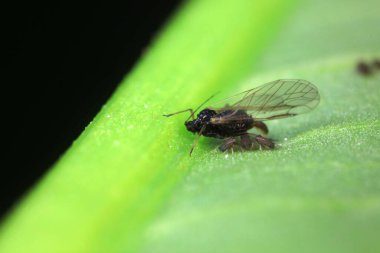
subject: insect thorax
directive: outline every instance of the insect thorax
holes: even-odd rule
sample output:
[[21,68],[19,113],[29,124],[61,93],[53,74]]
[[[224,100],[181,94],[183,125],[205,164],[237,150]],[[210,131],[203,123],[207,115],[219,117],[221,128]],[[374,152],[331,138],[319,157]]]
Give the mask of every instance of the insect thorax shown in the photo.
[[254,122],[251,116],[243,110],[226,110],[217,114],[211,119],[210,124],[210,129],[209,134],[204,135],[217,138],[223,138],[233,136],[237,136],[247,132],[247,131],[253,127]]

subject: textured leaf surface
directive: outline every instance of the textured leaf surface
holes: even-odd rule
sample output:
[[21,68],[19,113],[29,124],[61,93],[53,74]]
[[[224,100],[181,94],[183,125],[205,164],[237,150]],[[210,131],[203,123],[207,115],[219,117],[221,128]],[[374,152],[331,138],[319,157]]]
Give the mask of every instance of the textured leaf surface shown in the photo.
[[[380,10],[378,1],[332,1],[328,3],[307,0],[298,2],[205,0],[191,2],[182,8],[95,119],[68,151],[2,225],[0,232],[0,252],[380,252],[378,233],[380,229],[380,91],[380,72],[370,77],[359,76],[354,70],[356,59],[380,56]],[[217,91],[227,96],[279,78],[298,78],[310,81],[320,89],[321,103],[314,112],[293,118],[269,122],[270,136],[279,142],[277,150],[244,153],[222,154],[215,149],[219,141],[202,138],[192,157],[187,156],[194,137],[182,127],[187,115],[164,119],[161,114],[196,106]]]

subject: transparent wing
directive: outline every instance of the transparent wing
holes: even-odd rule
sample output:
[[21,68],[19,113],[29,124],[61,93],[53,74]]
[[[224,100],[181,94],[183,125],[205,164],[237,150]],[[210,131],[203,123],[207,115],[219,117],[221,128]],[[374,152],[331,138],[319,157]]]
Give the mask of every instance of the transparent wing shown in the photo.
[[260,121],[276,119],[289,117],[308,112],[315,108],[319,103],[320,98],[319,93],[316,87],[308,81],[299,79],[280,79],[246,91],[224,100],[223,100],[218,103],[224,103],[225,107],[210,107],[218,112],[224,112],[228,110],[231,111],[221,119],[217,121],[223,124],[233,121],[239,120],[242,116],[241,111],[245,111],[255,119]]

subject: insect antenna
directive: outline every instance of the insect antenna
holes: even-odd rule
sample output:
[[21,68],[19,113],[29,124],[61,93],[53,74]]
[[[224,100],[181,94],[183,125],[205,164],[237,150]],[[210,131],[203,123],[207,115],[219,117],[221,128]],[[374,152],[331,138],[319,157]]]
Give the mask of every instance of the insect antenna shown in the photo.
[[193,111],[189,117],[186,121],[187,121],[191,118],[194,119],[194,114],[204,105],[216,95],[218,93],[216,93],[214,94],[207,99]]
[[190,108],[191,109],[188,109],[176,112],[175,113],[165,114],[162,116],[169,117],[170,117],[174,115],[189,111],[190,112],[190,116],[187,118],[186,123],[190,118],[194,120],[195,118],[194,119],[194,114],[205,104],[215,96],[217,94],[215,94],[210,97],[194,110]]
[[174,115],[189,111],[191,115],[190,115],[189,119],[191,116],[194,120],[194,111],[190,108],[185,110],[184,110],[169,114],[165,114],[162,116],[169,117],[170,117]]
[[189,153],[189,155],[190,157],[198,141],[200,136],[202,135],[202,133],[204,130],[206,126],[207,125],[204,125],[199,132],[195,140],[196,141],[194,141]]

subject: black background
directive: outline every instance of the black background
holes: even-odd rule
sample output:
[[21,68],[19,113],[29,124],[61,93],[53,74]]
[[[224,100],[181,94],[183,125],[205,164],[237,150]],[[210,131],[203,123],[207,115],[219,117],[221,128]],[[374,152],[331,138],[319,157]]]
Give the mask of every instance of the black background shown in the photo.
[[77,137],[96,114],[112,93],[125,74],[130,70],[146,47],[152,40],[157,32],[180,5],[180,0],[151,1],[147,0],[125,1],[122,6],[108,2],[101,5],[76,6],[63,4],[45,5],[18,5],[7,7],[3,22],[2,38],[6,45],[2,49],[6,67],[2,79],[2,106],[3,144],[5,156],[1,163],[0,176],[0,216],[4,215],[28,189],[30,189]]

